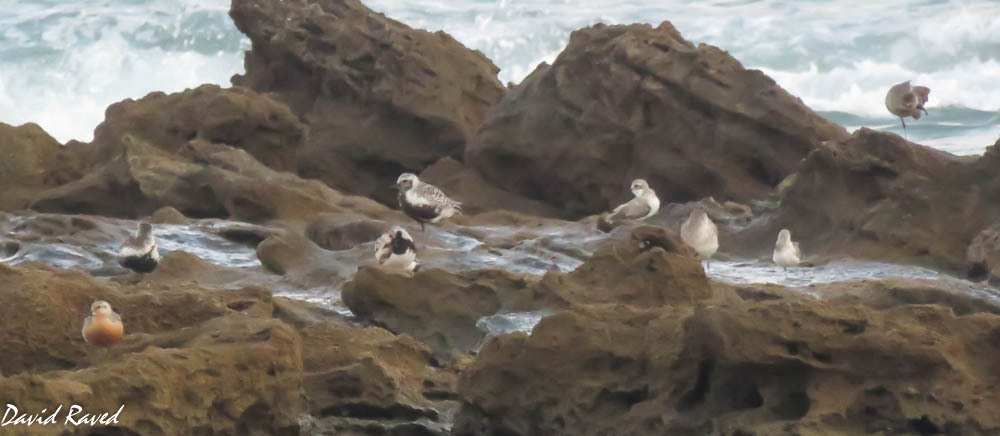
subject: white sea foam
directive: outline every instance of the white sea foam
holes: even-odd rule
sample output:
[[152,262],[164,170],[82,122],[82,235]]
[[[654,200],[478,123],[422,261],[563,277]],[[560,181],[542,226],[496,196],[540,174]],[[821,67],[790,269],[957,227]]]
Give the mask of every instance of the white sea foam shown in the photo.
[[[551,63],[566,44],[573,30],[599,22],[610,24],[671,21],[688,40],[716,45],[730,52],[747,67],[761,69],[815,110],[842,112],[860,117],[854,125],[894,125],[884,109],[884,95],[890,85],[907,79],[931,87],[929,118],[913,123],[927,128],[911,131],[912,139],[928,141],[956,152],[977,152],[996,139],[982,141],[990,130],[971,122],[967,130],[935,125],[942,108],[966,108],[990,112],[1000,110],[1000,88],[994,84],[1000,72],[1000,2],[993,0],[933,0],[917,3],[908,0],[804,2],[796,0],[701,1],[539,0],[366,0],[369,7],[417,28],[446,31],[468,46],[482,51],[501,68],[499,80],[519,82],[542,61]],[[0,122],[16,124],[35,120],[62,142],[71,138],[89,140],[107,105],[125,98],[139,98],[151,91],[177,91],[204,83],[228,84],[230,76],[242,72],[243,51],[250,46],[226,14],[231,0],[12,0],[14,5],[0,9]]]

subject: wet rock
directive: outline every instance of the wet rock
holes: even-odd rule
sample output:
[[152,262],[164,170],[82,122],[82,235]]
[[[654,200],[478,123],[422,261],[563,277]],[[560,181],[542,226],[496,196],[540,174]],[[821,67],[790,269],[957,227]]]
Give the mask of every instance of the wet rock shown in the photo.
[[0,184],[3,188],[3,195],[0,195],[0,210],[10,211],[25,208],[37,192],[62,184],[78,177],[79,165],[76,159],[60,144],[37,125],[30,123],[15,127],[0,122]]
[[176,209],[170,206],[166,206],[157,210],[150,216],[149,221],[153,224],[172,224],[181,225],[189,223],[191,221]]
[[538,293],[556,295],[561,300],[573,305],[604,303],[626,304],[647,307],[667,305],[690,305],[710,297],[712,292],[704,271],[690,248],[685,245],[674,231],[652,226],[634,226],[630,228],[620,227],[615,236],[602,246],[582,265],[568,274],[553,272],[547,273],[538,286]]
[[476,323],[481,317],[494,314],[504,308],[520,308],[533,304],[533,293],[524,279],[499,271],[487,270],[456,274],[437,269],[418,270],[412,277],[375,267],[361,268],[351,281],[346,284],[342,294],[344,302],[356,316],[399,334],[405,333],[427,344],[441,362],[453,362],[459,355],[475,350],[485,333],[476,328]]
[[574,31],[566,48],[551,66],[540,66],[490,111],[483,126],[466,148],[466,162],[500,187],[554,205],[566,216],[575,217],[606,211],[630,197],[627,187],[632,178],[644,177],[664,202],[684,202],[711,196],[741,202],[764,197],[798,166],[799,161],[824,140],[846,137],[844,129],[818,116],[758,70],[748,70],[722,50],[705,44],[697,46],[683,39],[669,22],[654,28],[648,25],[598,25]]
[[321,247],[328,250],[345,250],[366,242],[374,241],[382,234],[388,231],[390,227],[387,223],[375,221],[351,214],[320,214],[313,217],[306,228],[306,234],[309,239]]
[[993,284],[1000,284],[1000,224],[997,224],[981,231],[972,241],[967,249],[966,258],[969,264],[967,275],[970,279],[979,281],[986,280]]
[[298,173],[304,177],[318,179],[345,192],[376,198],[386,204],[395,203],[395,192],[387,188],[402,171],[418,172],[444,156],[461,156],[466,140],[479,128],[487,109],[500,99],[505,91],[496,78],[497,68],[479,52],[468,49],[443,32],[432,33],[414,29],[368,9],[358,1],[324,0],[316,3],[303,0],[272,1],[234,0],[230,13],[237,27],[251,39],[253,46],[245,58],[246,74],[233,77],[233,83],[271,94],[288,105],[310,128],[309,138],[298,154]]
[[996,358],[1000,316],[980,314],[960,317],[942,307],[916,305],[878,311],[856,306],[837,306],[822,302],[777,300],[738,304],[719,304],[695,308],[643,308],[621,305],[589,306],[543,318],[530,336],[523,334],[504,335],[487,344],[461,378],[459,390],[463,406],[456,418],[455,435],[601,434],[753,434],[788,435],[808,433],[857,434],[896,429],[933,428],[942,433],[984,435],[1000,430],[1000,421],[991,410],[998,400],[990,387],[998,381],[990,362]]
[[971,269],[967,251],[971,242],[981,230],[1000,219],[1000,205],[990,199],[1000,195],[1000,179],[995,171],[1000,155],[988,153],[980,158],[959,157],[906,141],[897,135],[862,128],[843,140],[826,142],[805,159],[793,183],[787,188],[780,207],[733,240],[733,246],[768,252],[780,227],[790,229],[794,238],[800,241],[807,256],[819,255],[826,259],[844,256],[926,266],[946,271],[965,273]]
[[[31,205],[32,209],[48,212],[81,213],[121,217],[146,216],[163,207],[170,206],[189,217],[223,217],[254,222],[285,218],[299,218],[321,212],[333,212],[348,208],[358,213],[391,214],[389,210],[371,200],[343,195],[316,181],[307,181],[289,173],[280,173],[260,163],[244,151],[225,145],[193,140],[177,153],[169,153],[133,136],[124,135],[117,151],[104,156],[105,163],[95,166],[82,178],[41,193]],[[89,147],[85,143],[73,147]]]

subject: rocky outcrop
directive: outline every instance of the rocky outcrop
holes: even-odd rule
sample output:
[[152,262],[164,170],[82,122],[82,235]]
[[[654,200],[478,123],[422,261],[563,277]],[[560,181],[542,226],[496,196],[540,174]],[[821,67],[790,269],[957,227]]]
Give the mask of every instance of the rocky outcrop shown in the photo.
[[722,50],[708,45],[695,45],[685,40],[668,22],[654,28],[647,25],[598,25],[573,32],[567,47],[551,66],[543,65],[531,74],[489,113],[483,126],[466,149],[466,162],[499,187],[556,205],[564,215],[575,217],[601,212],[630,197],[627,187],[633,178],[645,178],[664,202],[690,201],[713,195],[720,199],[745,202],[765,196],[786,176],[795,170],[800,160],[823,141],[847,136],[844,129],[818,116],[758,70],[748,70]]
[[471,215],[497,210],[507,210],[537,217],[555,217],[559,215],[558,209],[541,201],[529,199],[499,188],[484,180],[478,172],[466,167],[454,159],[445,157],[419,174],[420,179],[438,187],[451,198],[462,202],[463,213]]
[[128,135],[168,152],[175,153],[194,140],[227,145],[244,150],[265,165],[280,171],[296,171],[297,151],[307,138],[307,129],[287,107],[268,96],[246,88],[237,87],[226,89],[208,84],[173,94],[154,92],[138,100],[129,99],[113,104],[107,108],[104,121],[96,128],[92,147],[89,151],[89,162],[99,164],[106,161],[105,155],[116,153],[123,136]]
[[502,309],[533,307],[533,295],[525,279],[500,271],[475,271],[464,274],[454,274],[438,269],[421,270],[410,276],[374,267],[360,269],[352,281],[346,284],[342,294],[345,305],[358,317],[399,334],[407,334],[427,344],[441,362],[453,362],[461,355],[475,350],[486,334],[475,326],[480,318],[497,313]]
[[976,262],[966,258],[969,245],[984,228],[1000,220],[1000,205],[990,199],[1000,198],[1000,178],[995,171],[1000,155],[995,151],[978,158],[959,157],[908,142],[897,135],[862,128],[844,140],[828,142],[809,155],[784,193],[780,207],[743,235],[739,247],[763,247],[772,244],[779,228],[786,227],[801,241],[804,253],[830,258],[847,254],[854,257],[923,265],[954,272],[974,272]]
[[253,45],[245,60],[246,74],[233,77],[233,83],[272,94],[285,103],[310,127],[309,139],[298,154],[298,173],[304,177],[319,179],[342,191],[376,198],[387,204],[394,202],[394,194],[388,187],[402,171],[418,172],[444,156],[461,156],[467,139],[478,129],[488,108],[500,100],[505,91],[496,78],[497,68],[479,52],[467,49],[443,32],[432,33],[414,29],[372,11],[356,0],[286,1],[234,0],[230,13],[238,28],[249,37]]
[[958,316],[939,306],[905,306],[880,312],[853,306],[837,306],[803,299],[708,305],[696,308],[639,308],[621,305],[594,306],[546,317],[529,335],[517,334],[501,337],[487,344],[463,376],[458,390],[463,404],[454,429],[457,435],[606,434],[659,434],[767,435],[892,433],[988,435],[1000,431],[1000,421],[992,411],[999,400],[991,387],[998,381],[991,363],[999,351],[1000,317],[993,315]]
[[969,264],[968,273],[969,278],[975,280],[985,280],[995,285],[1000,284],[1000,224],[996,224],[978,233],[972,241],[967,249],[966,258]]
[[15,127],[0,122],[0,185],[3,193],[0,197],[0,210],[9,211],[25,208],[38,192],[54,187],[78,177],[79,164],[75,158],[63,148],[60,144],[37,125],[30,123]]
[[293,174],[276,171],[262,164],[241,149],[197,139],[189,142],[177,152],[169,152],[131,135],[124,135],[116,146],[78,144],[71,146],[103,151],[102,161],[93,165],[83,177],[40,193],[31,205],[32,209],[47,212],[80,213],[133,218],[149,215],[161,207],[170,206],[189,217],[226,217],[243,221],[260,222],[283,218],[301,218],[321,212],[333,212],[349,208],[357,212],[379,215],[391,214],[389,210],[371,200],[343,195],[318,182],[303,180]]

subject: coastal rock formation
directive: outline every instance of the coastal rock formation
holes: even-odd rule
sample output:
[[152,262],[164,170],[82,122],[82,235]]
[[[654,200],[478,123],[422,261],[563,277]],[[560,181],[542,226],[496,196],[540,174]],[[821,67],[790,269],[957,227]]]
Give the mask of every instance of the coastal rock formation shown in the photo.
[[198,139],[210,143],[223,144],[244,150],[262,163],[276,170],[295,172],[297,151],[307,138],[307,129],[287,107],[268,96],[246,88],[237,87],[225,89],[207,83],[196,88],[170,94],[155,91],[138,100],[129,99],[113,104],[107,108],[104,121],[97,126],[88,157],[91,163],[104,163],[106,155],[116,153],[123,136],[128,135],[170,153],[178,152],[191,141]]
[[387,186],[402,172],[418,172],[444,156],[461,156],[468,138],[478,129],[488,108],[500,100],[505,90],[496,78],[497,68],[478,51],[469,50],[443,32],[432,33],[414,29],[368,9],[357,0],[287,1],[235,0],[230,13],[237,27],[251,39],[253,46],[245,58],[246,74],[235,76],[232,83],[272,94],[287,104],[310,128],[309,138],[298,154],[298,173],[304,177],[315,178],[345,192],[372,197],[390,205],[396,197]]
[[794,169],[801,159],[825,140],[846,137],[844,129],[820,117],[762,73],[744,69],[739,62],[717,47],[689,43],[667,21],[655,28],[648,25],[597,25],[573,32],[568,45],[551,66],[541,65],[489,112],[483,126],[466,148],[466,163],[502,188],[556,205],[565,216],[576,217],[601,212],[629,198],[628,181],[644,177],[664,202],[692,201],[708,196],[744,202],[765,196]]
[[599,305],[544,318],[531,335],[513,334],[490,341],[463,375],[458,389],[463,405],[456,419],[455,435],[610,434],[671,434],[766,435],[891,433],[988,435],[1000,431],[1000,420],[992,410],[1000,399],[992,387],[999,381],[991,363],[999,353],[1000,317],[993,315],[958,316],[943,307],[914,305],[879,311],[853,306],[840,306],[803,299],[709,305],[696,308],[639,308],[622,305]]
[[360,269],[352,281],[346,284],[342,294],[344,303],[360,319],[372,322],[398,334],[407,334],[427,344],[441,362],[452,362],[462,354],[475,350],[486,334],[475,326],[480,318],[497,313],[503,308],[522,308],[535,305],[532,301],[532,292],[524,279],[499,271],[475,271],[464,274],[454,274],[438,269],[420,270],[411,277],[374,267]]
[[303,180],[293,174],[276,171],[260,163],[243,150],[198,139],[188,142],[176,152],[169,152],[131,135],[124,135],[113,149],[104,145],[75,144],[70,146],[101,153],[101,160],[93,164],[82,178],[39,193],[31,204],[32,209],[45,212],[80,213],[133,218],[149,215],[161,207],[170,206],[189,217],[224,217],[253,222],[260,222],[281,218],[302,218],[321,212],[333,212],[349,208],[357,212],[379,215],[391,214],[389,210],[371,200],[343,195],[319,182]]
[[10,211],[25,208],[37,193],[56,186],[79,177],[77,161],[59,143],[36,124],[30,123],[15,127],[0,122],[0,188],[3,192],[0,196],[0,211]]
[[1000,198],[1000,176],[995,170],[1000,161],[996,146],[981,158],[960,157],[908,142],[897,135],[863,128],[843,140],[829,142],[818,148],[805,159],[781,200],[781,206],[758,227],[740,237],[747,238],[733,245],[747,247],[767,245],[779,228],[788,228],[802,242],[805,252],[824,253],[828,257],[850,255],[855,257],[922,265],[964,274],[973,268],[966,256],[969,245],[982,230],[1000,219],[1000,204],[990,199]]
[[1000,283],[1000,224],[995,224],[979,233],[972,241],[967,249],[966,259],[969,263],[969,267],[967,271],[969,278],[975,280],[986,280],[995,285]]

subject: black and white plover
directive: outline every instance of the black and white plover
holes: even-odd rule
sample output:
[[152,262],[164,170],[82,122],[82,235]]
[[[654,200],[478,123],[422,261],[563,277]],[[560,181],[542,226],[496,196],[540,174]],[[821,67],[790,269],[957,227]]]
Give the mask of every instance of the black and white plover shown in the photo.
[[81,333],[86,343],[91,345],[95,345],[108,347],[118,341],[123,336],[123,324],[119,315],[112,310],[111,306],[107,301],[99,300],[92,303],[91,310],[91,316],[88,316],[84,321]]
[[772,259],[778,265],[783,267],[787,278],[787,268],[799,265],[801,258],[801,253],[798,242],[792,242],[790,231],[786,229],[782,229],[778,235]]
[[906,81],[895,85],[890,88],[885,99],[885,105],[889,112],[899,117],[906,137],[906,126],[904,118],[910,116],[917,120],[921,119],[921,110],[925,115],[927,112],[923,105],[928,101],[930,89],[924,86],[911,86],[910,81]]
[[124,267],[139,273],[148,273],[153,271],[156,267],[160,258],[155,237],[153,236],[151,223],[143,222],[139,224],[138,230],[135,236],[128,239],[121,247],[119,253],[119,263]]
[[710,260],[719,247],[717,227],[709,217],[704,209],[699,207],[692,210],[686,221],[682,224],[680,234],[683,241],[694,249],[700,257],[707,260],[707,269],[710,269]]
[[412,272],[417,266],[416,246],[411,236],[405,230],[400,227],[396,226],[386,233],[382,235],[376,240],[375,247],[375,257],[378,263],[386,267],[393,269]]
[[420,223],[422,231],[425,223],[435,223],[461,213],[461,203],[451,199],[438,188],[430,184],[420,181],[417,176],[411,173],[404,173],[399,176],[396,183],[398,191],[398,202],[405,214]]

